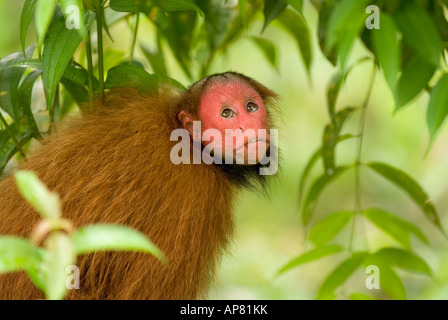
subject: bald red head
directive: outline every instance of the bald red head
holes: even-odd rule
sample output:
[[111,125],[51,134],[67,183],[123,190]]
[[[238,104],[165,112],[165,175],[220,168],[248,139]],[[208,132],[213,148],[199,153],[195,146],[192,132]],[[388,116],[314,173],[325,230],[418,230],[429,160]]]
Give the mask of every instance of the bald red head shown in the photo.
[[[180,112],[179,118],[185,128],[192,134],[192,121],[197,120],[201,120],[201,136],[203,137],[202,144],[211,148],[223,157],[226,155],[224,150],[231,150],[233,159],[244,159],[244,164],[254,164],[260,161],[258,153],[258,149],[266,150],[269,146],[268,120],[266,110],[262,99],[257,91],[250,85],[241,81],[218,81],[207,86],[199,100],[198,113],[197,118],[186,112]],[[219,135],[213,134],[217,132],[221,133]]]

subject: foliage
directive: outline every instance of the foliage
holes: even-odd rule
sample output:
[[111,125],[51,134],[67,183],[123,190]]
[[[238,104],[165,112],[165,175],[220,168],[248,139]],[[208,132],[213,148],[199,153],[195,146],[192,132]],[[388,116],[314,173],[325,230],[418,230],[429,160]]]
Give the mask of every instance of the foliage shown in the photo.
[[[295,42],[310,80],[314,56],[311,27],[303,14],[304,7],[311,4],[318,15],[317,36],[321,52],[337,69],[328,84],[327,97],[328,122],[322,130],[322,144],[310,158],[299,181],[299,197],[302,221],[309,230],[307,238],[315,247],[284,266],[279,273],[330,255],[344,254],[348,257],[328,275],[318,293],[318,298],[335,298],[338,290],[361,265],[380,265],[384,293],[394,299],[406,299],[406,291],[396,268],[432,275],[427,263],[414,252],[410,239],[412,234],[426,245],[430,245],[424,233],[417,227],[385,208],[364,207],[362,203],[362,171],[368,170],[384,178],[407,194],[434,226],[444,234],[437,211],[429,196],[409,174],[388,164],[373,160],[361,161],[367,109],[378,71],[383,73],[395,103],[395,112],[399,112],[424,92],[430,95],[426,120],[430,138],[428,150],[436,138],[448,113],[448,84],[446,66],[448,40],[447,2],[442,0],[276,0],[242,0],[236,1],[210,0],[58,0],[25,0],[20,23],[20,39],[23,49],[0,60],[0,174],[13,157],[19,161],[25,159],[29,142],[51,133],[43,127],[33,112],[32,89],[41,77],[43,82],[46,109],[51,123],[61,120],[75,105],[84,111],[93,99],[102,97],[105,91],[115,87],[133,86],[144,92],[153,92],[162,87],[183,90],[184,86],[172,76],[166,62],[171,54],[188,80],[193,82],[210,73],[215,59],[244,36],[244,32],[261,21],[259,34],[249,37],[271,65],[278,69],[279,60],[276,46],[262,35],[266,28],[276,27],[289,34]],[[350,171],[354,173],[354,210],[340,209],[315,223],[315,207],[326,187]],[[338,106],[338,96],[352,70],[367,62],[371,63],[372,71],[364,100],[353,106]],[[354,234],[355,225],[368,221],[397,241],[398,248],[383,248],[375,252],[354,250],[354,243],[360,241]],[[110,28],[119,21],[128,21],[133,35],[130,49],[114,58],[114,51],[104,51],[104,34],[113,39]],[[339,144],[350,140],[358,143],[350,166],[338,164],[336,155]],[[142,18],[150,21],[155,30],[152,48],[139,42],[137,35]],[[66,24],[74,18],[69,8],[72,4],[81,9],[79,29],[69,29]],[[362,44],[370,53],[364,58],[353,62],[351,55],[354,44]],[[36,45],[24,48],[28,29],[34,19],[37,36]],[[359,115],[359,131],[350,133],[344,132],[347,120]],[[379,29],[368,29],[365,25],[375,11],[377,5]],[[350,234],[350,241],[347,245],[331,244],[340,233]],[[322,174],[310,183],[311,171],[322,160]],[[355,291],[347,296],[354,299],[372,298]],[[21,242],[16,246],[24,251],[34,250]],[[140,50],[145,60],[137,60],[135,50]],[[148,65],[153,72],[147,72],[142,65]],[[86,229],[87,236],[96,229]],[[113,63],[106,63],[109,56]]]
[[[61,218],[61,212],[59,198],[57,194],[48,191],[32,171],[18,171],[15,176],[18,187],[22,195],[42,217],[42,221],[35,227],[30,240],[12,236],[0,236],[0,273],[20,271],[25,271],[36,286],[43,291],[48,299],[61,299],[65,297],[71,268],[75,263],[78,255],[104,250],[115,250],[138,251],[150,253],[162,261],[166,260],[164,254],[141,233],[128,227],[119,225],[91,225],[75,230],[70,222]],[[45,249],[38,245],[44,240]]]

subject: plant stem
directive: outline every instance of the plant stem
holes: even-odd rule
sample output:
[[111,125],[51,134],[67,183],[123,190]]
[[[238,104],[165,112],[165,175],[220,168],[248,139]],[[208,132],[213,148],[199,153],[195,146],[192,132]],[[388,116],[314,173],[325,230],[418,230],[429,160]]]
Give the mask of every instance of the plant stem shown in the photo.
[[[350,250],[353,251],[353,242],[356,222],[356,218],[362,213],[361,190],[361,182],[359,168],[361,164],[361,158],[366,118],[367,108],[373,88],[374,81],[376,73],[375,61],[373,61],[373,68],[370,79],[367,92],[362,105],[361,109],[359,127],[358,134],[359,138],[356,153],[356,162],[354,168],[354,175],[355,179],[354,183],[355,189],[355,204],[354,209],[355,215],[353,219],[350,240]],[[365,239],[366,244],[368,239]]]
[[18,151],[25,160],[26,158],[26,156],[22,149],[20,144],[18,140],[16,138],[13,132],[7,123],[6,119],[4,117],[0,111],[0,121],[5,128],[8,132],[12,140]]
[[139,23],[140,12],[137,12],[136,16],[136,20],[134,33],[131,47],[130,60],[130,64],[132,64],[132,62],[134,51],[138,31]]
[[93,100],[93,70],[92,53],[91,42],[91,38],[90,29],[87,33],[86,40],[86,50],[87,60],[88,76],[88,80],[89,100],[91,104]]
[[98,66],[99,89],[100,90],[101,98],[105,97],[104,96],[104,77],[103,56],[103,41],[102,36],[103,14],[103,8],[101,4],[101,0],[98,1],[97,18],[97,34]]

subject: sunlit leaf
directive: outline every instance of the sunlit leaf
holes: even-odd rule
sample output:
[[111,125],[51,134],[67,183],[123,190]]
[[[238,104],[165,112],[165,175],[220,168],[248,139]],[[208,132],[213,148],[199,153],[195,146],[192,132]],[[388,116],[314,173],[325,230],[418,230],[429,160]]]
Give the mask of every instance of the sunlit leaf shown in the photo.
[[118,225],[97,224],[79,228],[73,235],[73,241],[76,254],[82,254],[99,251],[123,250],[128,251],[137,251],[150,253],[155,256],[160,260],[164,261],[166,259],[162,251],[146,238],[145,235],[138,231],[126,226]]
[[0,273],[14,272],[17,271],[26,270],[39,267],[42,257],[41,249],[30,242],[22,238],[11,236],[0,236]]
[[280,269],[277,274],[278,275],[285,273],[285,272],[305,263],[311,262],[336,253],[343,251],[343,247],[336,245],[328,245],[330,246],[318,247],[307,252],[297,257],[289,262]]
[[36,4],[38,0],[26,0],[23,7],[21,14],[20,23],[20,39],[22,47],[23,53],[25,56],[25,42],[28,29],[31,22],[33,18]]
[[320,299],[326,299],[333,296],[336,289],[344,283],[363,262],[369,255],[368,253],[364,252],[355,253],[348,259],[343,262],[335,269],[331,273],[325,280],[319,290],[317,298]]
[[45,242],[47,253],[45,260],[45,289],[46,298],[50,300],[59,300],[64,298],[67,289],[66,282],[68,276],[66,272],[67,268],[75,263],[76,258],[70,237],[66,233],[60,232],[52,232],[47,238]]
[[371,255],[369,259],[368,263],[373,264],[383,265],[390,266],[395,266],[402,269],[413,272],[425,274],[431,276],[432,272],[430,268],[426,262],[421,258],[415,254],[409,251],[397,248],[385,248],[378,251]]
[[400,243],[406,248],[410,248],[410,235],[411,233],[418,237],[422,241],[428,244],[428,241],[426,237],[417,227],[406,221],[386,211],[380,209],[372,208],[363,211],[363,215],[366,217],[379,228],[386,233],[391,236]]
[[362,293],[351,293],[349,296],[350,300],[376,300],[375,298],[366,294]]
[[33,207],[42,217],[49,219],[58,219],[61,215],[59,197],[56,193],[50,192],[47,188],[38,178],[34,172],[28,171],[17,171],[14,175],[18,189],[21,194]]
[[238,6],[240,15],[243,21],[244,26],[247,27],[247,0],[238,0]]
[[38,48],[43,43],[48,29],[51,23],[56,6],[57,2],[56,0],[37,0],[37,4],[36,4],[34,13],[36,30],[38,38]]
[[403,1],[403,4],[393,17],[403,34],[403,40],[418,54],[420,58],[436,67],[439,66],[441,57],[440,53],[442,48],[442,43],[440,35],[433,21],[427,11],[413,1]]
[[406,300],[407,295],[406,290],[401,279],[394,270],[386,265],[382,265],[378,262],[374,262],[379,264],[380,286],[383,291],[391,298],[397,300]]
[[308,237],[314,244],[319,245],[323,245],[331,240],[345,228],[352,218],[355,212],[349,211],[339,211],[331,214],[327,216],[322,220],[314,225],[309,234]]
[[359,0],[355,1],[351,0],[342,0],[340,1],[335,1],[336,5],[332,11],[328,23],[327,35],[325,48],[325,52],[329,52],[336,47],[338,54],[343,65],[345,65],[349,52],[354,41],[359,35],[364,25],[366,18],[365,10],[369,0]]
[[325,187],[348,169],[350,167],[336,167],[332,175],[324,174],[316,180],[311,187],[303,204],[302,213],[302,220],[305,225],[309,223],[316,204],[318,198]]
[[387,164],[378,162],[372,162],[367,164],[368,168],[369,167],[393,183],[407,193],[417,204],[422,210],[428,219],[434,223],[437,227],[442,228],[434,206],[430,200],[428,196],[422,188],[417,182],[404,172]]
[[185,90],[184,86],[170,78],[148,73],[143,69],[134,65],[119,65],[109,70],[106,82],[106,88],[129,87],[134,87],[144,93],[153,93],[161,87],[171,88],[177,90]]
[[448,74],[445,74],[438,82],[432,90],[431,92],[431,96],[427,111],[427,123],[430,135],[430,140],[432,144],[435,138],[440,127],[446,118],[448,114]]
[[287,4],[291,5],[293,8],[299,12],[302,12],[303,2],[303,0],[286,0]]
[[[65,25],[65,21],[63,18],[55,21],[50,28],[44,47],[42,58],[42,63],[43,79],[48,98],[47,101],[47,107],[50,109],[57,86],[75,51],[77,49],[83,38],[76,29],[67,29]],[[86,21],[86,29],[89,29],[95,18],[95,12],[87,12],[84,17]]]
[[400,42],[395,24],[393,20],[389,15],[382,13],[381,16],[381,25],[380,29],[373,29],[372,32],[373,43],[375,50],[376,56],[382,69],[383,69],[385,77],[391,90],[395,94],[397,79],[400,70],[401,58],[401,51]]

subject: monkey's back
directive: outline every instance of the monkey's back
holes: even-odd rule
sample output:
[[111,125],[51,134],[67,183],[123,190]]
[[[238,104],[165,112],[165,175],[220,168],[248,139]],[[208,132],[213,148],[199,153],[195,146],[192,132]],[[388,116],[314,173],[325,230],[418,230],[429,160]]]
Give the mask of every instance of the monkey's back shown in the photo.
[[[34,170],[49,189],[58,193],[61,198],[63,217],[72,221],[76,227],[94,223],[112,223],[128,225],[143,232],[166,253],[170,264],[164,265],[148,254],[125,252],[102,252],[80,256],[76,264],[80,269],[80,290],[70,290],[67,298],[98,299],[194,299],[203,295],[212,276],[220,253],[227,243],[232,230],[233,223],[231,211],[231,185],[216,167],[203,164],[197,165],[173,165],[170,160],[170,151],[174,143],[170,141],[170,135],[176,124],[168,115],[168,107],[172,98],[170,94],[154,96],[143,96],[134,91],[123,91],[108,98],[105,108],[101,106],[97,112],[69,121],[44,141],[44,145],[33,152],[20,169]],[[0,233],[28,237],[40,218],[18,193],[12,177],[8,177],[0,183]],[[35,288],[24,272],[0,275],[0,299],[26,299],[43,298],[42,294]]]

